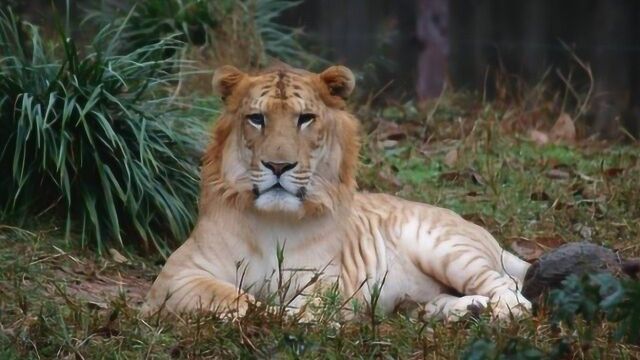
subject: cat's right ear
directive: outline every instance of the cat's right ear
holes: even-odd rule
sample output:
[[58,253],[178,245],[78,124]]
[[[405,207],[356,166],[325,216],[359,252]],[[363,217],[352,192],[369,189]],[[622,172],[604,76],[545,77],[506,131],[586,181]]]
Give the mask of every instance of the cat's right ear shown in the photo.
[[226,66],[219,67],[214,73],[212,81],[213,91],[218,95],[224,100],[233,93],[237,86],[237,85],[248,75],[235,67],[228,65],[224,65]]

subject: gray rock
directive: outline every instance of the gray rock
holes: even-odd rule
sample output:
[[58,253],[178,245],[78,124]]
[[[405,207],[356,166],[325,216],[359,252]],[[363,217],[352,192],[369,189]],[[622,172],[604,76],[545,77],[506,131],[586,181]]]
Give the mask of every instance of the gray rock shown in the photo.
[[636,277],[640,269],[640,263],[637,259],[629,260],[622,259],[617,253],[610,249],[590,242],[576,242],[563,245],[544,254],[529,268],[525,276],[522,293],[527,299],[534,300],[550,289],[561,287],[561,282],[569,276],[575,274],[579,276],[604,272],[608,272],[620,276],[627,276]]

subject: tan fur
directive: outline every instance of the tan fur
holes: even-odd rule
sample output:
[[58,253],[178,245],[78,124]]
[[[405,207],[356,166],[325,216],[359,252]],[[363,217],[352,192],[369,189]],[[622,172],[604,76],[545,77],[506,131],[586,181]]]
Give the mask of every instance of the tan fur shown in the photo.
[[[345,67],[335,66],[317,74],[281,65],[251,76],[227,65],[214,74],[214,87],[225,100],[225,110],[216,123],[203,163],[199,218],[190,238],[171,255],[152,287],[144,307],[147,313],[163,309],[173,312],[219,309],[245,311],[248,302],[269,297],[284,280],[289,285],[283,300],[294,308],[303,307],[310,289],[337,283],[343,296],[368,301],[375,286],[381,286],[379,304],[386,312],[406,303],[422,304],[430,316],[454,318],[467,312],[470,305],[483,306],[491,304],[496,317],[525,314],[531,305],[519,292],[528,264],[502,249],[488,232],[448,210],[380,194],[357,193],[355,179],[359,150],[359,121],[345,109],[345,101],[355,85],[353,73]],[[276,253],[283,248],[284,264],[278,264]],[[304,122],[300,114],[311,114],[312,121]],[[288,169],[278,176],[277,169]]]

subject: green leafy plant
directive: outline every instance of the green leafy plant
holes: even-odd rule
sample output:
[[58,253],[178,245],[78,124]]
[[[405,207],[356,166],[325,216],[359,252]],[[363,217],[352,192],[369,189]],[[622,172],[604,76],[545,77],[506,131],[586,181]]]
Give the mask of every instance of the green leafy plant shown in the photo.
[[[292,64],[306,65],[319,59],[305,52],[300,42],[301,30],[279,23],[278,19],[285,11],[298,5],[301,1],[283,0],[225,0],[215,1],[193,0],[144,0],[135,2],[103,0],[100,8],[90,13],[90,18],[102,25],[111,23],[124,24],[122,35],[132,49],[157,42],[171,36],[184,41],[187,45],[200,47],[206,53],[206,57],[217,62],[232,62],[238,66],[254,67],[268,64],[271,58],[276,58]],[[172,56],[173,52],[165,55]]]
[[[474,359],[481,360],[500,360],[515,359],[524,360],[547,359],[566,359],[571,353],[571,342],[564,336],[549,342],[548,346],[542,346],[536,340],[536,330],[532,323],[523,322],[515,326],[516,330],[508,331],[492,322],[487,318],[482,317],[468,324],[471,328],[471,336],[463,350],[460,359],[470,360]],[[520,332],[516,336],[512,332]]]
[[482,339],[474,339],[468,346],[466,350],[461,357],[461,359],[470,360],[487,360],[491,359],[500,360],[507,359],[528,360],[543,359],[547,358],[543,352],[525,339],[510,338],[504,345],[500,346],[488,339],[480,338]]
[[281,24],[277,20],[286,10],[297,7],[303,0],[269,0],[265,1],[245,0],[248,9],[255,8],[248,14],[253,14],[253,18],[260,43],[266,55],[275,58],[294,64],[306,63],[320,60],[320,59],[306,52],[299,41],[301,31],[297,29]]
[[35,26],[21,21],[10,11],[0,13],[0,166],[2,170],[0,177],[0,215],[53,213],[66,219],[67,233],[78,231],[83,245],[92,240],[99,252],[106,241],[112,240],[146,249],[165,249],[167,239],[182,239],[188,234],[193,220],[198,189],[197,180],[198,152],[202,147],[203,131],[199,121],[175,113],[166,99],[166,88],[174,80],[170,70],[179,64],[176,60],[166,59],[163,54],[181,47],[180,43],[170,37],[127,52],[120,36],[124,27],[103,27],[86,49],[79,49],[74,41],[62,29],[56,41],[44,42]]
[[588,325],[588,330],[604,319],[617,324],[614,334],[615,340],[619,341],[623,340],[632,343],[640,343],[640,304],[636,301],[640,296],[640,282],[628,279],[621,280],[608,273],[591,274],[583,278],[573,275],[563,281],[563,288],[554,290],[549,294],[549,300],[552,310],[552,320],[556,323],[564,323],[571,327],[575,327],[577,318],[581,317]]
[[[192,44],[201,45],[207,41],[207,30],[218,25],[217,12],[220,2],[196,0],[172,0],[166,1],[152,0],[136,1],[135,3],[109,0],[102,0],[99,9],[91,10],[87,20],[95,20],[102,25],[114,23],[120,25],[124,24],[122,38],[131,49],[155,43],[169,37],[173,36]],[[225,7],[223,3],[221,10]]]

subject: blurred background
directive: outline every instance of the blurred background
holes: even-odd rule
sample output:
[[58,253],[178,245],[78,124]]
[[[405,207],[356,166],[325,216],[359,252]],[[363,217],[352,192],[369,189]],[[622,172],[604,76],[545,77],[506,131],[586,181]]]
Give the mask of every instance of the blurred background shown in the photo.
[[357,69],[377,60],[385,66],[384,81],[395,81],[394,88],[422,100],[440,96],[445,83],[456,89],[467,89],[485,93],[490,97],[498,95],[501,76],[504,86],[521,81],[530,85],[543,81],[552,86],[561,88],[571,84],[577,92],[592,90],[591,117],[595,130],[611,137],[621,124],[637,135],[640,112],[640,30],[637,25],[640,20],[640,2],[631,0],[570,0],[566,1],[536,0],[511,1],[507,0],[409,0],[395,1],[373,0],[305,1],[296,11],[289,11],[284,18],[287,23],[303,27],[316,36],[323,48],[330,49],[331,59],[341,60]]
[[[368,91],[375,92],[385,88],[378,98],[426,101],[434,99],[448,89],[474,91],[491,100],[497,97],[520,96],[524,86],[531,88],[541,83],[553,90],[575,92],[571,100],[580,103],[575,97],[589,95],[585,121],[591,132],[610,138],[619,135],[621,126],[635,137],[640,129],[640,30],[636,25],[640,19],[640,3],[633,0],[569,0],[560,2],[548,0],[525,0],[516,2],[507,0],[337,0],[265,1],[236,2],[250,9],[253,5],[268,16],[268,22],[281,25],[282,37],[292,36],[289,43],[272,33],[272,48],[266,48],[267,56],[299,65],[319,69],[323,63],[302,54],[303,50],[328,63],[343,63],[360,72]],[[193,31],[203,21],[213,27],[223,27],[205,16],[187,14],[204,2],[192,0],[162,2],[122,0],[77,0],[69,1],[73,22],[83,20],[87,10],[103,12],[97,16],[122,15],[138,2],[138,10],[146,8],[150,16],[162,17],[167,27],[164,31],[179,30],[182,21]],[[3,0],[27,19],[45,27],[53,27],[50,0]],[[225,54],[217,54],[217,59],[247,67],[269,63],[263,59],[257,64],[248,64],[246,59],[238,59],[238,51],[230,49],[234,44],[226,44]],[[209,6],[219,13],[223,13],[233,6],[231,1],[213,0]],[[59,9],[65,9],[66,0],[56,0],[52,2]],[[202,46],[206,40],[195,37],[191,42]],[[87,35],[86,31],[77,28],[77,36]],[[288,47],[281,54],[278,47]],[[186,15],[181,18],[179,6]],[[293,40],[299,48],[292,48]]]

